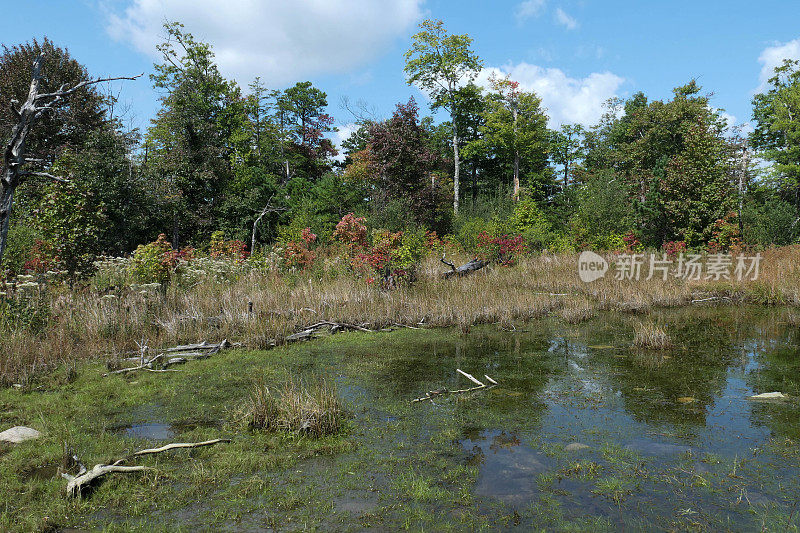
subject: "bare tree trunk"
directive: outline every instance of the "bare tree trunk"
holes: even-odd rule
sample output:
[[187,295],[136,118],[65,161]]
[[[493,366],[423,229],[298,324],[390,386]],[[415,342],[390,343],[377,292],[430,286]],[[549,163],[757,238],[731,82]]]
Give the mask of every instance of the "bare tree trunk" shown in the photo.
[[3,255],[5,250],[5,246],[11,218],[14,189],[6,186],[3,184],[0,194],[0,265],[2,265]]
[[477,194],[477,163],[473,160],[471,167],[472,177],[472,185],[471,190],[473,209],[476,202]]
[[[513,197],[514,201],[518,201],[520,192],[519,165],[519,161],[520,159],[518,146],[515,146],[514,155],[513,182]],[[515,105],[512,110],[513,118],[514,140],[517,144],[517,132],[518,112]]]
[[[454,122],[453,129],[454,129],[453,138],[454,162],[454,214],[458,216],[459,206],[459,182],[460,164],[458,140],[458,136]],[[456,120],[454,116],[452,120]]]

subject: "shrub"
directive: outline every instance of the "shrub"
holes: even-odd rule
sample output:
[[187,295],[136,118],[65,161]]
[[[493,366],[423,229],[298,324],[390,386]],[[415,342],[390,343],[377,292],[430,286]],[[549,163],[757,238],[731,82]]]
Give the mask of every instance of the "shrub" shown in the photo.
[[685,241],[670,241],[662,244],[662,251],[667,254],[668,258],[672,259],[676,258],[679,254],[686,252],[687,246]]
[[478,247],[479,253],[479,257],[487,261],[498,263],[503,266],[511,266],[516,263],[518,256],[526,252],[527,248],[521,235],[512,236],[506,235],[501,235],[497,237],[493,237],[484,232],[479,235],[479,242]]
[[509,218],[508,223],[509,231],[522,235],[529,249],[541,250],[548,247],[553,239],[552,230],[551,226],[533,198],[527,198],[517,203],[513,212]]
[[162,233],[158,236],[157,240],[146,245],[139,245],[133,254],[130,264],[130,272],[133,280],[142,283],[159,283],[164,284],[168,283],[181,263],[190,261],[194,255],[194,251],[191,247],[180,250],[174,250],[170,242],[166,240],[166,235]]
[[742,244],[741,233],[739,227],[738,216],[736,212],[731,211],[724,217],[715,221],[712,227],[712,236],[708,243],[708,251],[711,253],[717,253],[726,252],[730,250],[737,250],[741,248]]
[[208,253],[210,258],[219,259],[229,259],[238,262],[242,262],[250,255],[246,248],[246,244],[240,240],[225,240],[223,231],[216,231],[212,233]]
[[311,266],[316,258],[316,253],[311,249],[311,245],[317,240],[316,234],[312,233],[310,228],[306,227],[301,232],[299,240],[287,243],[284,255],[288,266],[292,268],[299,268],[304,269]]
[[363,217],[355,217],[352,213],[348,213],[337,224],[333,236],[334,240],[344,243],[352,251],[364,249],[367,245],[367,234],[366,219]]

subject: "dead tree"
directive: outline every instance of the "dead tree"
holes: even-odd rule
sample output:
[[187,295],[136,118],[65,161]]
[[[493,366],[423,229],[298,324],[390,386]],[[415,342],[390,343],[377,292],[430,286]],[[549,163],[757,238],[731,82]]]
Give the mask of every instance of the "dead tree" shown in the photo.
[[36,163],[41,161],[25,157],[26,140],[36,122],[43,114],[55,110],[66,98],[85,87],[99,83],[117,80],[133,80],[142,76],[102,78],[83,81],[69,88],[63,85],[56,91],[47,93],[39,93],[42,75],[41,70],[44,57],[40,54],[34,61],[30,88],[26,101],[18,108],[19,102],[13,99],[10,103],[12,112],[17,121],[12,130],[11,135],[4,149],[2,176],[0,180],[0,265],[2,263],[12,211],[15,189],[27,179],[33,177],[43,178],[60,182],[67,182],[70,180],[40,171],[24,171],[23,166],[27,163]]
[[461,266],[457,268],[452,262],[446,260],[444,254],[441,259],[443,264],[450,266],[451,270],[442,274],[443,279],[447,279],[453,276],[462,277],[485,267],[488,263],[482,260],[475,258]]
[[251,250],[250,248],[251,255],[255,251],[257,231],[259,223],[260,223],[265,215],[269,213],[274,213],[286,211],[289,208],[283,207],[277,207],[272,205],[272,197],[270,197],[265,206],[262,210],[260,214],[255,220],[253,224],[251,239]]

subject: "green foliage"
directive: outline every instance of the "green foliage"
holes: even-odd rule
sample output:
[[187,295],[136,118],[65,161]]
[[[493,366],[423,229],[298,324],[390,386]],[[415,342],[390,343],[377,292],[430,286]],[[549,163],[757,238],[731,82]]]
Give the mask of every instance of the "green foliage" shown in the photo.
[[769,197],[763,200],[756,198],[752,199],[746,203],[742,215],[744,226],[744,239],[746,243],[764,246],[771,244],[786,245],[796,242],[800,230],[796,223],[796,209],[791,203],[778,197]]
[[0,273],[6,272],[12,276],[23,273],[25,264],[31,259],[31,255],[37,241],[41,241],[43,237],[41,232],[30,226],[23,224],[12,224],[9,230],[8,237],[8,244],[3,257],[3,262],[0,268]]
[[533,250],[540,250],[548,247],[553,238],[550,225],[544,214],[540,209],[536,201],[532,198],[525,198],[517,203],[513,213],[508,220],[508,226],[513,234],[521,234],[529,248]]
[[779,186],[784,195],[800,208],[800,197],[797,193],[800,188],[800,61],[787,59],[774,70],[774,76],[768,80],[769,86],[768,91],[756,95],[753,100],[753,118],[756,126],[750,138],[753,147],[760,151],[762,156],[775,164],[774,171],[779,177]]
[[53,244],[59,263],[70,272],[85,272],[89,271],[96,256],[101,250],[101,235],[107,223],[104,204],[97,199],[84,182],[75,180],[68,183],[48,184],[34,219],[34,224],[48,242]]
[[145,245],[139,245],[133,254],[130,264],[130,273],[133,280],[142,283],[158,283],[165,284],[169,282],[172,276],[176,264],[171,258],[172,247],[164,234],[160,234],[157,240]]

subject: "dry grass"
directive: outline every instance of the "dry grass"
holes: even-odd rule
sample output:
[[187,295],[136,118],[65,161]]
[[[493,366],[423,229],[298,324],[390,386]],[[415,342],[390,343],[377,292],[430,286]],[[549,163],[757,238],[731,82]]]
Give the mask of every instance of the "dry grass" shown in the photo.
[[635,332],[633,342],[634,346],[651,349],[665,349],[671,347],[672,343],[670,338],[666,331],[660,326],[651,322],[637,322],[634,326]]
[[[566,321],[577,322],[588,319],[599,309],[646,314],[651,308],[687,305],[699,297],[725,297],[727,301],[797,306],[800,302],[800,245],[764,251],[758,281],[687,281],[675,278],[628,281],[614,280],[613,266],[605,278],[586,284],[577,276],[577,254],[540,255],[524,258],[514,267],[490,266],[466,278],[442,280],[439,274],[447,269],[433,256],[421,263],[416,284],[385,292],[341,268],[291,274],[250,272],[233,281],[205,281],[187,289],[171,287],[164,293],[143,294],[126,288],[108,299],[88,289],[72,290],[60,286],[45,294],[51,315],[44,328],[35,333],[25,329],[0,329],[2,348],[0,355],[0,383],[21,382],[60,363],[136,349],[136,342],[143,340],[152,347],[225,338],[255,348],[266,347],[270,339],[280,339],[315,321],[324,320],[381,326],[396,324],[457,327],[466,332],[474,324],[494,323],[506,327],[558,311]],[[248,313],[248,302],[253,302],[253,314]],[[611,264],[616,258],[611,253],[606,257]]]
[[307,384],[292,379],[273,389],[263,384],[255,385],[242,418],[250,428],[272,431],[284,431],[303,434],[317,437],[337,433],[341,426],[344,410],[334,388],[323,380],[317,380]]

